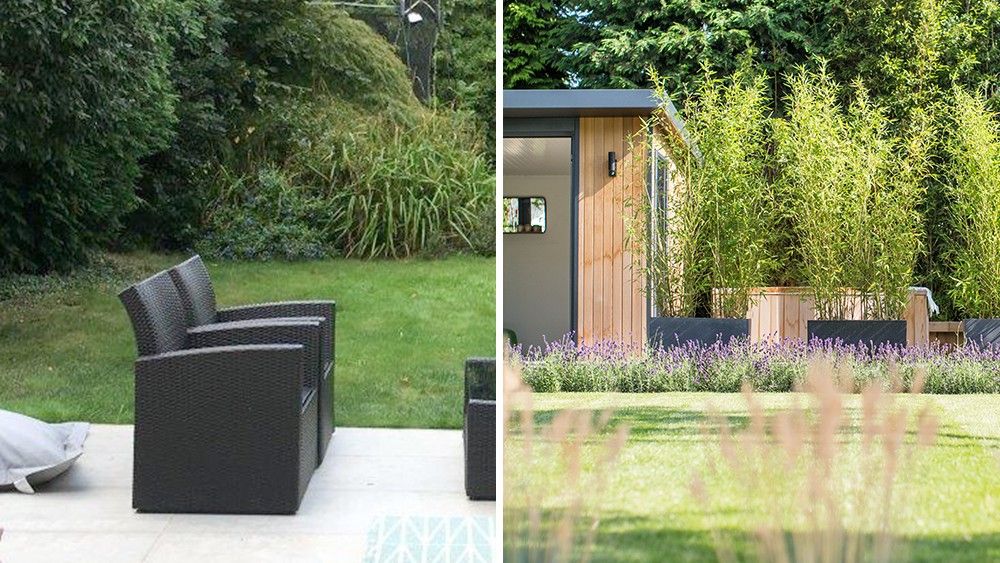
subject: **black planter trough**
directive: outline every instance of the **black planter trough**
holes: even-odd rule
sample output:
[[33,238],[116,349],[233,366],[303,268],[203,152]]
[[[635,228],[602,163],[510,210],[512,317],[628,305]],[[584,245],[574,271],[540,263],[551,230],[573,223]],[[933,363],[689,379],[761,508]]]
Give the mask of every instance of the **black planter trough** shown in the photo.
[[981,346],[986,345],[1000,345],[1000,319],[966,319],[962,321],[962,327],[965,337],[966,343],[974,343]]
[[749,334],[749,319],[713,318],[704,318],[652,317],[648,323],[648,341],[651,348],[661,347],[665,348],[694,342],[709,346],[717,341],[727,342],[734,337],[747,338]]
[[809,320],[807,324],[807,334],[810,341],[815,338],[824,339],[840,339],[845,344],[851,345],[860,343],[875,347],[883,344],[905,346],[907,342],[906,327],[906,320]]

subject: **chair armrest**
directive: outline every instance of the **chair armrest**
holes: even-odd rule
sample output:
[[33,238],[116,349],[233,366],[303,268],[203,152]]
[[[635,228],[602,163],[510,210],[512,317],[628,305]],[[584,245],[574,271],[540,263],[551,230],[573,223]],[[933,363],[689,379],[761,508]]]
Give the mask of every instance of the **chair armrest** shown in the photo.
[[311,388],[316,388],[321,372],[321,339],[322,321],[302,318],[276,318],[206,324],[191,328],[187,332],[188,344],[190,348],[204,348],[249,345],[284,344],[296,344],[302,346],[304,363],[304,384]]
[[135,365],[134,475],[157,475],[156,480],[145,479],[134,485],[134,493],[140,498],[156,497],[158,489],[179,490],[190,488],[191,471],[171,468],[189,468],[192,459],[208,468],[217,457],[230,466],[234,464],[259,468],[262,459],[268,460],[269,470],[291,476],[288,483],[275,481],[274,487],[294,489],[295,477],[300,471],[300,454],[303,437],[303,414],[313,403],[303,403],[302,383],[304,364],[302,345],[273,344],[184,350],[139,358]]
[[333,320],[335,316],[336,306],[335,301],[288,301],[286,302],[279,302],[248,305],[223,309],[219,309],[217,315],[219,321],[224,322],[262,318],[287,317],[318,316]]
[[[324,326],[323,333],[322,349],[324,353],[324,364],[333,363],[335,356],[335,344],[336,302],[331,300],[314,300],[310,301],[292,301],[254,304],[217,310],[217,321],[225,322],[265,318],[286,317],[324,317],[328,321],[328,326]],[[329,357],[325,357],[328,352]]]
[[[135,361],[136,378],[135,384],[137,423],[140,411],[150,407],[157,408],[168,402],[181,413],[193,404],[220,401],[233,404],[234,390],[238,390],[242,410],[250,408],[254,402],[273,403],[276,407],[285,406],[297,415],[302,396],[302,381],[304,377],[304,347],[298,344],[269,344],[194,348],[141,357]],[[275,377],[276,373],[294,375],[291,377]]]
[[475,357],[466,359],[464,375],[464,404],[468,405],[471,400],[475,399],[496,401],[496,359],[491,357]]

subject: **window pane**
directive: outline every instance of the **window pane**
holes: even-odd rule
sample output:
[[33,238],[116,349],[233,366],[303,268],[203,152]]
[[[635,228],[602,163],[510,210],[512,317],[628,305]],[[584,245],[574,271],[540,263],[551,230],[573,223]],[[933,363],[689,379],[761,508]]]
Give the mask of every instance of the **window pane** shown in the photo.
[[503,233],[514,233],[518,232],[519,218],[519,211],[518,198],[505,198],[503,200]]
[[503,202],[503,233],[544,233],[546,229],[546,205],[545,198],[539,197],[504,197]]

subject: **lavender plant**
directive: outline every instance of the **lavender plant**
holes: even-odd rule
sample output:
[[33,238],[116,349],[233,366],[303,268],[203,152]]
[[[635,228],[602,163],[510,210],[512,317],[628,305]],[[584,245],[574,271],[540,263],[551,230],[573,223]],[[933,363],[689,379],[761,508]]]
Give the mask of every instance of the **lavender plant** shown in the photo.
[[570,335],[541,347],[509,347],[511,361],[521,369],[524,382],[537,392],[579,391],[596,392],[653,392],[686,391],[736,392],[746,383],[758,391],[786,392],[796,389],[805,379],[810,362],[820,358],[833,362],[845,379],[844,387],[857,391],[873,381],[888,390],[897,376],[907,390],[921,373],[924,393],[1000,393],[1000,347],[971,345],[954,349],[937,344],[915,347],[884,345],[849,344],[839,340],[813,340],[808,343],[797,339],[756,343],[741,339],[704,345],[693,342],[638,352],[631,348],[609,340],[579,347]]

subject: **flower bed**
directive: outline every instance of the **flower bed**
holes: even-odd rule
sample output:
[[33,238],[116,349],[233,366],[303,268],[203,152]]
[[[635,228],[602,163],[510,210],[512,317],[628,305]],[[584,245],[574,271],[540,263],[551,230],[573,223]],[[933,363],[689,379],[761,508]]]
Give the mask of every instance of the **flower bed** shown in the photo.
[[734,339],[728,342],[703,345],[693,343],[637,352],[633,348],[610,341],[578,347],[570,336],[541,348],[514,346],[509,349],[510,360],[520,366],[525,382],[538,392],[643,392],[694,391],[737,392],[746,381],[757,391],[791,392],[804,380],[810,365],[820,363],[835,371],[845,387],[858,391],[872,381],[880,381],[886,390],[898,386],[908,391],[916,380],[923,381],[922,392],[942,394],[977,393],[1000,393],[1000,347],[970,345],[955,350],[937,345],[914,347],[884,345],[873,348],[830,340],[814,340],[808,343],[795,339],[772,343],[755,343]]

